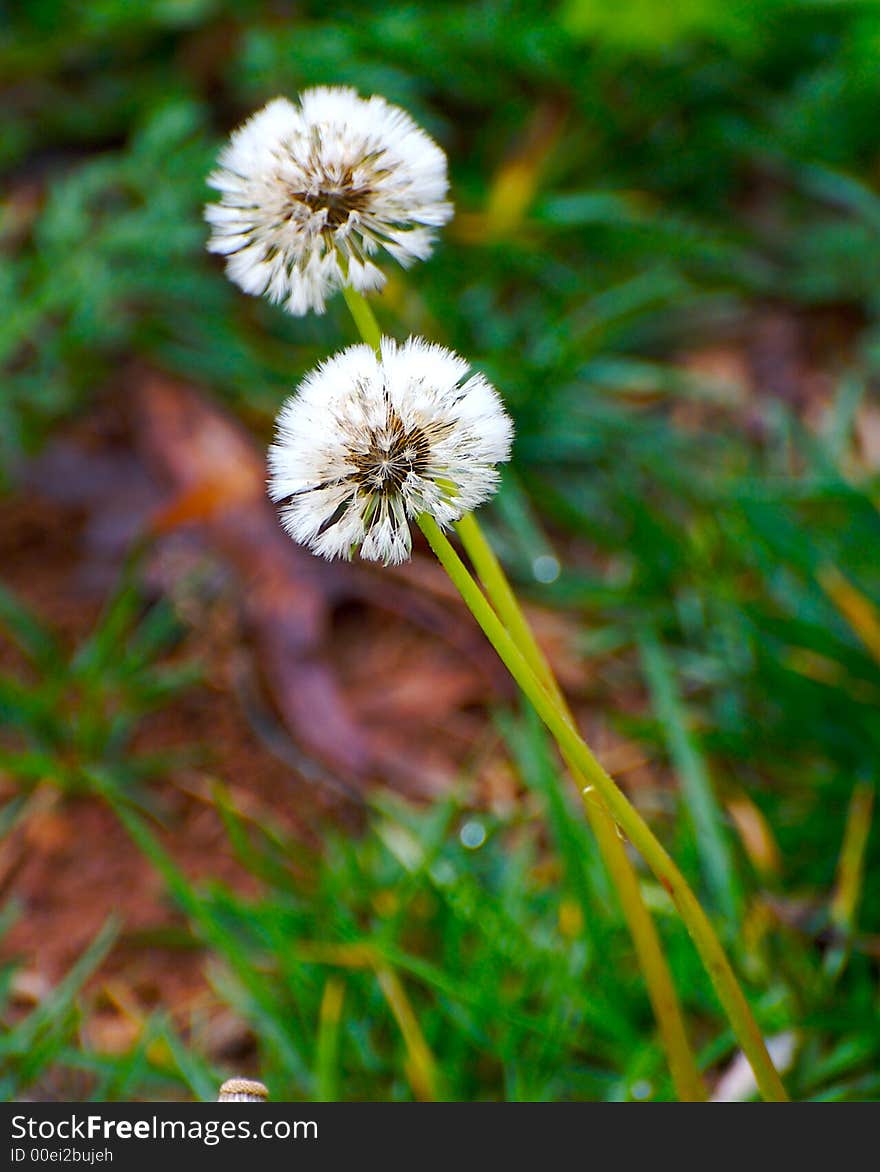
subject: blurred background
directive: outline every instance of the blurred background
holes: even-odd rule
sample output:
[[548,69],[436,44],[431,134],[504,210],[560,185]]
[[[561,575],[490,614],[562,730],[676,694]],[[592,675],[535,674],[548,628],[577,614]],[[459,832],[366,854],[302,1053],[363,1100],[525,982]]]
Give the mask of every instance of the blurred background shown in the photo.
[[[262,1077],[274,1099],[665,1100],[672,1089],[622,916],[554,754],[423,546],[401,570],[319,563],[283,537],[264,495],[264,454],[278,406],[308,368],[355,337],[340,298],[323,317],[294,318],[235,289],[205,250],[205,178],[227,133],[268,99],[316,84],[347,84],[404,106],[448,151],[456,214],[429,263],[393,274],[375,309],[387,334],[421,333],[465,353],[501,390],[518,427],[514,459],[484,519],[596,750],[682,864],[723,936],[796,1098],[873,1100],[880,1091],[880,862],[871,814],[880,753],[880,197],[880,6],[873,0],[727,0],[333,4],[207,0],[32,1],[2,6],[0,517],[0,947],[0,1093],[4,1098],[211,1099],[227,1074]],[[645,872],[642,885],[662,931],[702,1067],[719,1098],[751,1093],[724,1019],[666,895]]]

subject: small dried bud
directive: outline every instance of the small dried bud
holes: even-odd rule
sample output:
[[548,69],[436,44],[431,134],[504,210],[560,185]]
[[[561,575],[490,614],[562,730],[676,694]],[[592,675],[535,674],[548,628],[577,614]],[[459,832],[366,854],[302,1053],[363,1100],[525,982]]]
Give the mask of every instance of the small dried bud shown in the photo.
[[219,1089],[218,1102],[266,1102],[268,1098],[268,1091],[264,1084],[257,1081],[240,1078],[233,1078],[225,1081]]

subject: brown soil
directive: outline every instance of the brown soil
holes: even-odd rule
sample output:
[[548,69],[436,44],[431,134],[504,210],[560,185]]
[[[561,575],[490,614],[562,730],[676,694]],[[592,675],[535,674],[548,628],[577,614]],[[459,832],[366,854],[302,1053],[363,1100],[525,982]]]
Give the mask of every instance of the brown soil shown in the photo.
[[[191,758],[148,783],[156,834],[175,863],[193,880],[211,876],[247,893],[257,884],[235,861],[209,794],[218,778],[243,812],[318,841],[322,820],[333,818],[357,831],[359,797],[368,786],[382,785],[423,797],[470,776],[476,800],[505,805],[517,799],[518,786],[499,749],[484,707],[510,690],[443,576],[423,550],[407,568],[389,574],[356,566],[314,567],[284,538],[251,481],[262,478],[262,461],[230,420],[186,389],[149,372],[138,376],[151,395],[149,409],[135,396],[131,415],[107,408],[70,429],[25,473],[20,490],[0,504],[0,560],[3,582],[73,649],[89,636],[100,616],[132,539],[151,525],[157,536],[140,573],[147,598],[165,593],[186,623],[186,636],[172,658],[202,664],[203,680],[142,721],[132,751],[153,752],[187,748]],[[82,954],[111,915],[120,923],[120,935],[89,988],[88,1041],[100,1050],[122,1051],[132,1043],[150,1011],[161,1006],[185,1033],[195,1010],[207,1027],[199,1043],[216,1056],[238,1055],[247,1066],[248,1033],[214,998],[206,973],[206,954],[190,940],[159,876],[100,797],[66,794],[48,777],[31,791],[27,814],[0,844],[0,890],[17,905],[19,916],[0,944],[0,959],[15,959],[14,1012],[23,1013],[40,1001]],[[189,460],[197,464],[200,439],[241,446],[232,500],[228,486],[205,485],[189,465],[174,467],[174,437],[164,434],[185,416]],[[571,683],[581,670],[563,654],[569,632],[557,617],[538,615],[543,632]],[[0,633],[0,670],[26,679],[31,670],[9,640]],[[314,710],[301,701],[302,690],[314,690],[334,737],[316,736]],[[15,797],[16,781],[0,771],[0,800]],[[247,543],[270,518],[258,552]]]

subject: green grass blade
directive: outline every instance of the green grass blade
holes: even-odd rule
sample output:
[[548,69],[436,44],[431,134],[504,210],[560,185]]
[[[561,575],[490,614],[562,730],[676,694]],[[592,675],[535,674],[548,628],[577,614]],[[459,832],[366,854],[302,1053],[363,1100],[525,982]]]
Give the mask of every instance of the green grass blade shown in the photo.
[[707,764],[687,723],[687,714],[675,684],[671,664],[654,631],[643,630],[638,638],[643,666],[655,711],[662,728],[667,747],[680,781],[682,797],[694,830],[699,854],[706,881],[714,903],[730,926],[738,924],[740,916],[741,893],[721,808],[714,790]]

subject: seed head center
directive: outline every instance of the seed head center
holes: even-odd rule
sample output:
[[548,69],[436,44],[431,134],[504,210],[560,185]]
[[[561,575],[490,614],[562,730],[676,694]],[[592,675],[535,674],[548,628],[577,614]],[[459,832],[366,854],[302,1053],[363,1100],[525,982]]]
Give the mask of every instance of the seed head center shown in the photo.
[[422,475],[427,467],[430,448],[428,440],[421,428],[415,427],[408,432],[395,414],[390,421],[389,426],[380,433],[373,433],[366,448],[355,456],[354,461],[358,481],[366,490],[388,494],[400,491],[409,474]]
[[355,185],[352,170],[345,170],[342,174],[330,175],[319,169],[315,174],[307,190],[297,190],[291,187],[289,194],[291,201],[305,205],[312,213],[325,212],[327,226],[332,229],[338,228],[347,222],[351,213],[365,211],[374,192],[369,185]]

